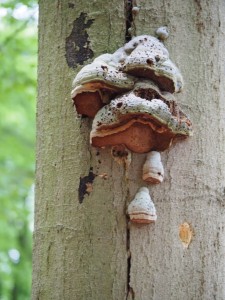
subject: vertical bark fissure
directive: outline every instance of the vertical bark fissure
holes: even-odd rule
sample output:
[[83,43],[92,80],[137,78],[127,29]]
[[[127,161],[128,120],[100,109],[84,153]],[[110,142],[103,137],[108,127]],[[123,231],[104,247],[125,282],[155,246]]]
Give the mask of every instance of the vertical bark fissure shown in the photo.
[[[134,293],[133,289],[130,284],[131,272],[131,258],[130,239],[130,222],[128,217],[127,219],[127,223],[126,238],[127,258],[127,294],[126,298],[127,300],[131,299],[135,299],[134,297]],[[133,10],[134,2],[136,0],[126,0],[124,1],[125,13],[125,20],[126,24],[125,31],[125,41],[127,42],[131,40],[132,39],[132,35],[133,17],[132,8]],[[126,198],[128,199],[129,194],[129,190]]]
[[125,20],[126,24],[125,39],[126,42],[130,41],[132,39],[132,35],[131,31],[133,23],[133,16],[132,12],[133,4],[134,0],[125,0]]
[[132,299],[134,300],[134,293],[133,289],[130,284],[131,270],[131,257],[130,240],[130,222],[128,217],[127,219],[127,233],[126,237],[127,255],[127,295],[126,300]]
[[[130,226],[130,221],[128,216],[127,215],[126,222],[126,242],[127,260],[127,278],[126,289],[127,293],[126,296],[126,300],[133,300],[135,299],[134,295],[135,296],[133,288],[131,286],[131,267],[132,259],[130,243],[130,233],[131,235]],[[127,171],[127,167],[128,166],[124,165],[124,175],[126,188],[125,207],[125,215],[126,213],[127,208],[130,198],[130,192],[128,182]]]

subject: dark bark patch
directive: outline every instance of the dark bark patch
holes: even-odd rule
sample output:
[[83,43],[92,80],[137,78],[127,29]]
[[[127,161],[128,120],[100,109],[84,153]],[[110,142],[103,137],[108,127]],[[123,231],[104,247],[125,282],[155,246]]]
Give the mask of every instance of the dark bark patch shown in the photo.
[[87,20],[87,14],[85,13],[81,13],[79,17],[73,22],[73,28],[70,34],[66,39],[65,49],[66,51],[66,55],[65,53],[67,63],[69,67],[74,68],[79,64],[79,65],[83,65],[85,61],[91,58],[93,58],[94,54],[94,53],[90,47],[90,42],[88,34],[86,30],[88,28],[93,24],[94,20],[95,19],[91,19]]
[[205,27],[205,25],[202,19],[202,5],[201,0],[195,0],[194,2],[196,5],[196,26],[199,33],[202,33],[204,31]]
[[93,170],[91,167],[89,173],[87,176],[81,177],[80,178],[80,183],[78,192],[79,196],[79,203],[83,203],[84,197],[86,194],[89,195],[93,188],[92,187],[93,182],[96,176],[93,172]]
[[71,3],[68,3],[68,7],[72,9],[75,7],[75,4]]
[[126,27],[125,38],[126,42],[130,41],[132,38],[131,32],[128,30],[132,28],[133,22],[132,7],[133,9],[133,1],[131,0],[126,0],[125,3],[125,13],[126,23]]

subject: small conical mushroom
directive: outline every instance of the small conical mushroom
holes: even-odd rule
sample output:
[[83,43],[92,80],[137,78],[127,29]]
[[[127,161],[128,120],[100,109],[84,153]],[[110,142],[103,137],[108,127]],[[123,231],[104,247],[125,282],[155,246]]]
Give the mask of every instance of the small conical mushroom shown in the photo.
[[[163,101],[159,99],[153,99],[150,101],[136,96],[133,91],[131,91],[113,100],[107,105],[100,109],[93,120],[92,129],[90,136],[90,141],[93,146],[103,148],[107,146],[124,145],[130,150],[137,153],[146,153],[153,150],[156,151],[162,151],[168,148],[174,138],[184,138],[192,134],[191,122],[181,111],[175,112],[170,110],[167,104]],[[181,114],[183,118],[179,118]]]
[[75,105],[78,114],[84,115],[93,118],[99,109],[107,103],[108,103],[111,97],[116,95],[122,92],[132,89],[134,85],[134,81],[133,77],[126,74],[119,70],[114,66],[117,66],[113,55],[111,54],[104,54],[94,60],[91,64],[87,65],[81,69],[76,76],[73,82],[73,89],[71,95]]
[[169,30],[167,26],[163,26],[161,27],[160,27],[156,30],[156,34],[158,38],[158,39],[163,41],[167,39],[169,36]]
[[167,91],[172,93],[176,92],[180,92],[183,86],[183,79],[181,74],[179,70],[175,65],[169,58],[169,53],[162,42],[160,42],[157,38],[146,35],[142,35],[134,38],[124,46],[124,50],[128,53],[123,66],[123,70],[128,73],[138,77],[142,77],[153,80],[157,84],[161,90]]
[[150,223],[155,222],[157,218],[156,211],[154,204],[150,196],[148,188],[144,187],[141,187],[135,196],[135,197],[131,202],[128,207],[128,211],[127,211],[131,221],[135,223],[149,224]]
[[143,167],[143,180],[152,183],[156,184],[162,182],[164,178],[164,169],[161,160],[161,156],[159,152],[155,151],[151,151],[147,156],[146,161]]

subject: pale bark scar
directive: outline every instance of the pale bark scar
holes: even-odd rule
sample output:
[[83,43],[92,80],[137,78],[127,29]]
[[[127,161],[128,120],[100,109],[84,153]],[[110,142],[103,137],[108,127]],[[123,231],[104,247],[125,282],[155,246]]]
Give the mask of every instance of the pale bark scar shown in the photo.
[[185,222],[179,226],[179,237],[182,243],[184,248],[188,248],[188,247],[192,240],[193,236],[193,230],[191,226],[186,222]]

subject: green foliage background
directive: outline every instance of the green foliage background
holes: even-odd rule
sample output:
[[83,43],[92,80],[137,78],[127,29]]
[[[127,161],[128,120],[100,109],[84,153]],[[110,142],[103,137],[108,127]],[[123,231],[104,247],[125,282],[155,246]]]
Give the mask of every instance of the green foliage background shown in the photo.
[[[35,136],[35,111],[36,89],[37,45],[37,21],[35,17],[36,1],[20,0],[22,1],[10,0],[0,0],[0,119],[0,208],[0,300],[16,299],[21,300],[30,299],[31,275],[32,235],[32,230],[31,226],[32,220],[33,196],[34,170]],[[28,11],[29,15],[24,14],[18,19],[15,15],[15,11],[22,7]],[[20,255],[19,259],[12,255],[12,249],[15,249]]]

